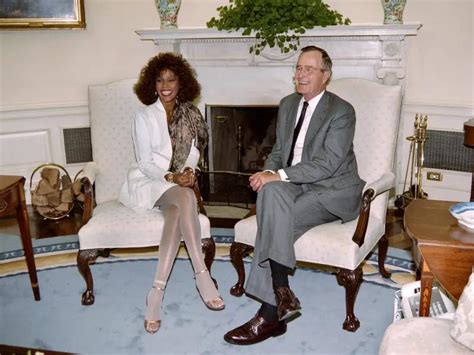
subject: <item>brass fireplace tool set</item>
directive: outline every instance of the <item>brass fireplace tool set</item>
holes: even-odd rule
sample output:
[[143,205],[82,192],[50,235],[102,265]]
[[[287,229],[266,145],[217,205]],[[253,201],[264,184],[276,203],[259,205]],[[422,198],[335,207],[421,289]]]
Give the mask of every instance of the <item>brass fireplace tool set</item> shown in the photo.
[[410,174],[409,188],[400,195],[398,195],[395,201],[395,206],[403,210],[413,199],[422,199],[427,198],[427,193],[424,192],[422,188],[422,170],[424,166],[424,149],[427,138],[426,133],[428,117],[427,115],[416,114],[414,124],[414,134],[406,138],[410,143],[410,147],[407,167],[404,184],[404,189],[407,186],[408,174]]

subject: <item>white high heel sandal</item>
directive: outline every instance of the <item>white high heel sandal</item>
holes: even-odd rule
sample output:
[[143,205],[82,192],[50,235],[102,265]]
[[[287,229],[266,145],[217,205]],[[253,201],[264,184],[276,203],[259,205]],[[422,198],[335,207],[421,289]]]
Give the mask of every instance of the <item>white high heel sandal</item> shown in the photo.
[[[145,314],[144,327],[147,332],[151,334],[155,333],[160,329],[161,323],[161,319],[155,320],[150,320],[150,318],[153,318],[158,311],[154,308],[150,309],[148,306],[149,304],[148,299],[151,293],[154,289],[158,291],[162,291],[163,293],[162,298],[164,294],[166,283],[162,281],[156,280],[153,285],[148,294],[146,298],[146,310]],[[160,303],[160,309],[161,307],[161,301]]]
[[[220,296],[211,300],[206,301],[203,297],[196,284],[196,287],[198,291],[198,292],[206,306],[211,310],[215,311],[219,311],[224,309],[225,307],[224,301],[222,297]],[[207,272],[209,275],[209,271],[206,269],[204,269],[200,271],[195,273],[195,278],[199,275]],[[209,277],[210,279],[210,274]]]

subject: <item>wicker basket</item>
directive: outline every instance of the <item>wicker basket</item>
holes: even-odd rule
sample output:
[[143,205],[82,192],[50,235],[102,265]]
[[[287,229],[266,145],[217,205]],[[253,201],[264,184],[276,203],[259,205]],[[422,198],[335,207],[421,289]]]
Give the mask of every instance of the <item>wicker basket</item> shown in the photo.
[[[72,182],[70,176],[64,167],[60,165],[52,163],[43,164],[34,169],[30,178],[30,189],[33,208],[43,217],[47,219],[57,220],[69,215],[74,206],[75,197],[72,188]],[[36,187],[32,186],[38,172],[42,175]]]

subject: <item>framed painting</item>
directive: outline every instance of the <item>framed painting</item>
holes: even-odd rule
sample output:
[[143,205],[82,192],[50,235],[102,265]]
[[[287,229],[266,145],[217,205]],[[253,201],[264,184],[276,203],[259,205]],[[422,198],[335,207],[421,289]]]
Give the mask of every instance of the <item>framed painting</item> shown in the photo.
[[85,28],[86,24],[85,19],[84,4],[84,0],[0,0],[0,29],[32,29],[55,28]]

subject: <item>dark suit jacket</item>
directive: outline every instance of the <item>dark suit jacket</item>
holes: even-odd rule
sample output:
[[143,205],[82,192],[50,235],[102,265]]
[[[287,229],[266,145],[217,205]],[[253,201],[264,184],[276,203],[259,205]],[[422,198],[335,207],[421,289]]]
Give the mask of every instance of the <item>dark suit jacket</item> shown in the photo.
[[345,222],[357,217],[360,203],[362,190],[365,183],[358,175],[356,158],[353,149],[353,141],[356,119],[354,110],[351,104],[331,92],[325,91],[312,116],[304,142],[301,162],[293,166],[287,166],[287,162],[290,152],[298,106],[301,99],[301,95],[294,93],[282,99],[279,106],[276,137],[275,144],[265,163],[265,169],[277,170],[283,168],[292,183],[301,184],[309,192],[316,193],[327,209]]

